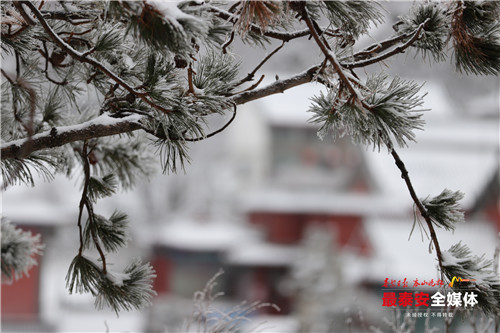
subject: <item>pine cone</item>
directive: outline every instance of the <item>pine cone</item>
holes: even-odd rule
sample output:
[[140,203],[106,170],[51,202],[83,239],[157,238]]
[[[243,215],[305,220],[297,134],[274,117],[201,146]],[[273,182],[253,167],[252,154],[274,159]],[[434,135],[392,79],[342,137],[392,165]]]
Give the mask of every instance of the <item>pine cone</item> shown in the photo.
[[188,64],[186,60],[180,56],[179,55],[175,55],[174,60],[176,69],[177,68],[186,68]]
[[50,58],[50,62],[51,62],[53,66],[57,67],[61,65],[65,59],[67,55],[67,53],[61,50],[57,50],[59,51],[53,51]]

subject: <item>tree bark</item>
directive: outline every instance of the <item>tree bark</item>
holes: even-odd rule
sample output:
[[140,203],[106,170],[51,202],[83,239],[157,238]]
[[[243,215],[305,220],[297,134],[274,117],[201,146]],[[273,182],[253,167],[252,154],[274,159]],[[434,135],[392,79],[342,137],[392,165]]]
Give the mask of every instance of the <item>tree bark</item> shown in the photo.
[[134,115],[121,118],[112,118],[106,115],[97,118],[81,124],[56,128],[55,127],[48,131],[40,133],[30,137],[9,142],[1,145],[1,159],[23,158],[36,151],[61,146],[65,144],[77,141],[126,133],[138,130],[143,128],[139,121],[142,116]]

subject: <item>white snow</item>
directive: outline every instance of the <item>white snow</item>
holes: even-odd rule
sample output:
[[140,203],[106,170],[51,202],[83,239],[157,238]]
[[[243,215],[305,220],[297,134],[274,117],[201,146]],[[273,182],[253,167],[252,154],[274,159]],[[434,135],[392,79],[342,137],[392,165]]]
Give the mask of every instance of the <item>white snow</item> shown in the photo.
[[336,193],[328,191],[290,191],[286,189],[265,189],[252,191],[242,194],[241,207],[244,211],[279,212],[296,213],[316,213],[343,214],[361,216],[401,216],[410,211],[410,198],[399,196],[388,196],[376,194],[355,194]]
[[180,1],[155,0],[146,0],[145,2],[151,5],[163,15],[165,19],[168,19],[172,21],[176,21],[180,19],[195,19],[195,18],[185,13],[181,9],[177,8]]
[[442,260],[443,266],[457,266],[460,264],[460,260],[452,255],[449,251],[442,251]]
[[130,279],[130,275],[125,273],[110,271],[112,270],[107,270],[106,277],[116,286],[120,287],[124,285],[124,281]]
[[[120,118],[116,118],[110,117],[107,113],[89,121],[79,124],[60,127],[57,128],[57,132],[59,135],[68,132],[79,131],[90,126],[95,125],[112,126],[121,123],[137,122],[144,116],[140,115],[131,115],[126,117]],[[28,140],[28,138],[20,139],[8,142],[3,142],[0,146],[1,150],[6,147],[14,145],[20,146]],[[45,132],[39,133],[31,137],[32,140],[35,140],[44,137],[50,136],[50,130]]]
[[180,221],[165,225],[156,235],[156,243],[176,248],[199,251],[224,251],[231,247],[253,239],[258,236],[255,231],[236,223],[218,222],[200,222],[186,220],[188,221]]
[[149,4],[155,8],[162,16],[164,20],[175,26],[180,32],[185,31],[180,21],[191,21],[196,24],[197,24],[199,28],[204,29],[207,27],[204,21],[196,17],[197,16],[190,15],[184,12],[178,7],[179,1],[157,0],[146,0],[145,2]]
[[282,245],[260,242],[250,242],[248,243],[239,244],[228,251],[228,253],[225,259],[228,263],[237,265],[250,266],[290,266],[296,260],[299,253],[299,248],[296,246]]

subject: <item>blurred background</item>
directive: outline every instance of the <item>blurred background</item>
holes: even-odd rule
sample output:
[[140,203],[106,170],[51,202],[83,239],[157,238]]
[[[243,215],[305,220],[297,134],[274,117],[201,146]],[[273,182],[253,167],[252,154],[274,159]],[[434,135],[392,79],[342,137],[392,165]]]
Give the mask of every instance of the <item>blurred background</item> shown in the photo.
[[[310,98],[323,88],[317,84],[308,84],[267,98],[240,106],[235,121],[226,131],[209,139],[193,144],[190,151],[192,162],[177,174],[162,175],[160,170],[152,179],[141,181],[135,189],[98,202],[96,210],[105,215],[117,209],[129,213],[132,239],[127,248],[108,260],[120,268],[136,256],[150,261],[158,274],[153,286],[157,293],[152,307],[140,311],[122,312],[118,318],[113,311],[95,309],[91,295],[69,295],[65,287],[66,271],[78,247],[77,217],[81,180],[78,175],[69,180],[61,176],[49,183],[39,180],[34,188],[12,187],[2,194],[2,214],[23,229],[42,234],[45,249],[31,275],[9,285],[2,285],[2,331],[71,332],[184,332],[185,320],[193,313],[193,292],[200,290],[221,269],[214,292],[224,292],[212,303],[222,312],[232,309],[243,301],[272,303],[281,308],[263,307],[245,315],[250,321],[237,321],[241,332],[256,328],[262,332],[325,332],[368,331],[371,326],[388,332],[384,318],[391,320],[394,312],[382,307],[382,288],[386,279],[429,280],[438,278],[436,256],[428,251],[429,239],[415,223],[413,204],[398,170],[388,152],[354,145],[349,138],[320,140],[316,134],[318,128],[308,122]],[[476,253],[492,259],[500,229],[499,162],[499,77],[474,77],[457,74],[448,61],[439,64],[424,62],[411,51],[369,68],[370,72],[385,72],[425,84],[421,91],[426,93],[425,130],[417,133],[417,142],[400,151],[418,195],[422,197],[438,195],[445,188],[465,192],[462,208],[468,221],[453,233],[436,230],[443,250],[462,240]],[[313,41],[304,38],[284,47],[263,69],[265,76],[262,86],[305,70],[320,58]],[[359,47],[390,35],[392,25],[411,3],[388,3],[387,24],[360,42]],[[266,54],[265,50],[237,44],[234,51],[242,61],[242,75],[250,71]],[[470,332],[467,325],[456,320],[455,331]],[[212,125],[215,130],[228,119],[214,119]],[[442,327],[442,319],[434,318],[431,324]],[[423,330],[423,320],[416,329]]]

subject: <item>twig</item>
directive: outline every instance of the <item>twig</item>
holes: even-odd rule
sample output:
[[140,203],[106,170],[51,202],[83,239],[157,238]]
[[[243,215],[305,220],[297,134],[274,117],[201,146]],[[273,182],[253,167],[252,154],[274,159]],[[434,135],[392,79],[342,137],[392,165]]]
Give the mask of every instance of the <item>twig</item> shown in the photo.
[[[92,206],[88,198],[86,198],[85,203],[89,217],[89,221],[90,225],[89,226],[91,234],[92,239],[97,250],[100,256],[102,263],[102,269],[104,276],[107,272],[106,257],[100,245],[100,243],[94,228],[95,224],[94,214]],[[89,168],[89,165],[88,156],[87,156],[84,163],[86,164],[86,168]],[[90,174],[88,176],[90,179]]]
[[188,69],[187,68],[188,84],[188,92],[194,95],[196,95],[194,88],[193,81],[193,72],[192,65],[190,62]]
[[279,46],[265,57],[252,71],[253,72],[248,73],[247,76],[236,83],[233,88],[237,87],[246,82],[252,80],[256,72],[274,55],[284,46],[285,42],[284,40],[280,46]]
[[[386,50],[392,46],[396,45],[399,42],[407,38],[411,37],[413,33],[409,31],[409,33],[404,34],[387,39],[373,44],[357,52],[353,55],[349,57],[357,61],[364,60]],[[341,60],[340,61],[342,66],[346,65]]]
[[89,226],[92,238],[98,252],[99,252],[102,262],[102,269],[104,274],[106,274],[106,259],[104,253],[101,248],[97,236],[93,227],[95,223],[93,210],[92,205],[88,197],[88,193],[90,177],[90,165],[88,157],[89,156],[88,147],[88,141],[84,139],[81,155],[83,164],[84,174],[85,179],[84,182],[84,186],[79,206],[78,227],[79,227],[80,239],[79,256],[81,256],[83,251],[83,243],[82,218],[84,206],[86,208],[90,225]]
[[[237,106],[234,102],[233,105],[233,113],[231,117],[227,123],[219,129],[215,131],[210,133],[210,134],[199,137],[194,138],[184,137],[175,137],[175,138],[167,136],[166,134],[159,134],[152,130],[144,128],[145,131],[150,134],[162,140],[183,141],[192,142],[196,142],[204,140],[209,138],[225,130],[234,120],[236,116]],[[130,112],[134,112],[134,111],[126,109]]]
[[49,81],[57,85],[66,85],[68,82],[65,80],[61,82],[55,80],[50,77],[48,73],[48,62],[49,64],[48,50],[46,46],[46,42],[44,41],[41,43],[43,44],[44,52],[40,51],[44,57],[45,59],[45,71],[44,69],[45,76],[47,79]]
[[350,63],[345,63],[341,65],[348,69],[363,67],[380,62],[398,53],[402,53],[416,41],[420,38],[420,34],[424,27],[428,19],[426,21],[419,25],[418,29],[416,30],[411,39],[410,39],[405,43],[403,45],[399,46],[388,52],[380,55],[376,57],[361,61]]
[[243,93],[243,92],[250,91],[254,89],[260,85],[260,84],[263,80],[265,76],[264,73],[257,82],[251,86],[239,92],[235,93],[229,96],[232,96]]
[[233,102],[237,104],[242,104],[274,94],[279,93],[283,93],[285,90],[313,81],[317,72],[321,68],[321,64],[319,65],[313,66],[301,73],[284,80],[279,80],[272,83],[265,87],[258,89],[241,93],[232,97]]
[[82,159],[84,163],[84,171],[85,179],[83,188],[82,192],[82,196],[79,205],[78,226],[79,230],[79,234],[80,246],[78,251],[78,255],[82,257],[83,247],[84,246],[83,235],[82,221],[83,209],[84,209],[87,196],[89,179],[91,177],[87,177],[87,174],[90,174],[90,168],[88,164],[88,155],[87,151],[88,145],[88,141],[84,139],[81,155]]
[[26,12],[22,6],[21,4],[16,1],[13,1],[13,4],[19,12],[24,20],[25,20],[26,24],[31,25],[35,25],[36,23]]
[[398,168],[401,172],[401,177],[404,179],[410,194],[421,215],[425,220],[430,233],[430,236],[435,248],[439,266],[441,273],[443,272],[442,254],[438,240],[431,220],[426,209],[416,194],[416,193],[409,177],[409,175],[405,165],[397,153],[394,148],[391,148],[391,154],[393,157]]
[[232,123],[236,116],[237,107],[236,104],[233,103],[233,113],[231,118],[230,119],[224,126],[217,130],[207,135],[202,137],[192,138],[184,138],[183,140],[191,142],[195,142],[204,140],[213,136],[223,131]]
[[230,35],[230,36],[229,40],[225,42],[222,46],[222,50],[223,54],[226,54],[227,52],[227,50],[226,50],[229,45],[233,42],[234,38],[234,31],[232,31]]
[[19,80],[20,76],[20,58],[19,54],[17,50],[15,50],[15,54],[16,68],[16,81]]
[[[268,37],[284,41],[290,41],[290,40],[302,37],[309,35],[309,30],[307,29],[297,31],[293,32],[287,32],[287,33],[279,31],[273,30],[268,30],[264,31],[258,26],[254,24],[250,24],[250,30],[255,33]],[[234,24],[237,20],[236,19],[236,15],[221,9],[214,6],[207,6],[208,10],[215,13],[220,18],[228,21]]]

